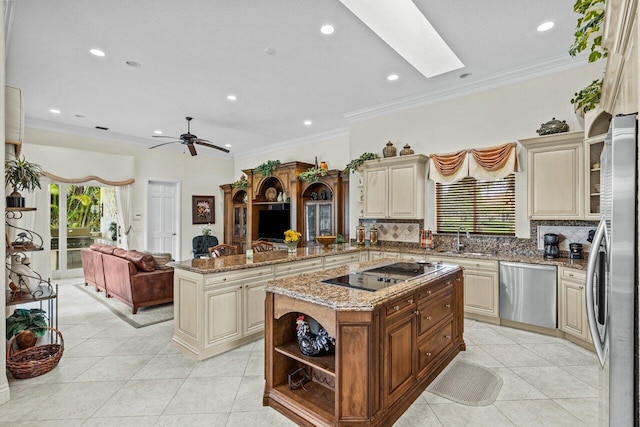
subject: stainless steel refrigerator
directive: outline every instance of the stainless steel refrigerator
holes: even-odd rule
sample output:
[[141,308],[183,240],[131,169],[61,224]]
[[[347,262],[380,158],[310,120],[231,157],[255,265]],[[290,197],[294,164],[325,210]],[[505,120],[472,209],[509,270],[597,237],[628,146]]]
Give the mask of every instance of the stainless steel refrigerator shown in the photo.
[[601,381],[601,404],[599,425],[617,427],[638,425],[638,364],[637,343],[638,337],[637,314],[638,281],[637,274],[637,122],[636,115],[613,117],[601,157],[600,208],[601,220],[596,231],[589,256],[586,292],[587,312],[590,330],[598,358],[602,366]]

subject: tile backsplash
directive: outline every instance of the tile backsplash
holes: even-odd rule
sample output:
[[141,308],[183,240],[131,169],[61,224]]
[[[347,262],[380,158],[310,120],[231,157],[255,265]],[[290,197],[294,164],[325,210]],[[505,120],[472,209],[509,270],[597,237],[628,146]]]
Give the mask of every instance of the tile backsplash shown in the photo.
[[561,225],[557,226],[553,225],[541,225],[537,227],[537,245],[539,250],[544,250],[544,234],[551,233],[558,234],[560,238],[559,243],[559,249],[562,251],[569,251],[569,243],[579,243],[583,244],[583,253],[587,253],[590,249],[591,245],[587,240],[589,231],[596,228],[592,226],[565,226]]
[[365,234],[367,241],[369,238],[369,231],[374,225],[378,230],[378,240],[382,242],[391,242],[414,243],[419,244],[419,240],[421,225],[419,222],[414,223],[398,222],[390,222],[362,221],[362,224],[365,228]]

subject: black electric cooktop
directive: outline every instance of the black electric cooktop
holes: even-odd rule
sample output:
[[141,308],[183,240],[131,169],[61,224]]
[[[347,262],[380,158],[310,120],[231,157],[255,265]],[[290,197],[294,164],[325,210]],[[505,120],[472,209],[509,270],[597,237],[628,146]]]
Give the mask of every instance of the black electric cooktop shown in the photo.
[[373,292],[421,276],[438,271],[445,265],[425,262],[399,262],[374,268],[367,270],[359,271],[329,279],[322,281],[324,283],[341,286]]

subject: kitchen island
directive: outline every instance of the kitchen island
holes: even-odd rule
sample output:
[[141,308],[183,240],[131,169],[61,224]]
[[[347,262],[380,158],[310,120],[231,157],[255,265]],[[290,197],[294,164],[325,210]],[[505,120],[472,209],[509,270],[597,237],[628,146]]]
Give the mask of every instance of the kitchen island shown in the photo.
[[[267,287],[265,321],[265,373],[266,377],[263,405],[272,407],[300,425],[327,426],[391,426],[430,383],[465,346],[463,339],[463,276],[461,267],[443,264],[439,270],[371,292],[323,283],[327,279],[383,264],[391,264],[394,260],[384,259],[271,281]],[[304,356],[297,345],[296,320],[300,314],[313,318],[335,339],[335,353],[317,357]]]
[[251,258],[241,255],[186,260],[170,263],[174,270],[174,334],[172,338],[173,345],[187,355],[197,360],[202,360],[243,345],[263,337],[264,326],[265,288],[268,280],[332,268],[359,261],[367,253],[349,245],[334,245],[330,248],[314,247],[299,248],[296,253],[289,253],[285,250],[280,250],[256,253]]

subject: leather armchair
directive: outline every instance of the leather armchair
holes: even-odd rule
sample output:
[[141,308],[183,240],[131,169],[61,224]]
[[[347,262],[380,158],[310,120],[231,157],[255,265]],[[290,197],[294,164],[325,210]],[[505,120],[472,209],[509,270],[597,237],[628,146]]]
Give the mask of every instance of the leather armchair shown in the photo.
[[198,258],[201,256],[209,256],[209,251],[207,250],[211,247],[217,246],[219,243],[218,239],[214,236],[209,236],[197,235],[192,240],[192,249],[194,254],[194,258]]

